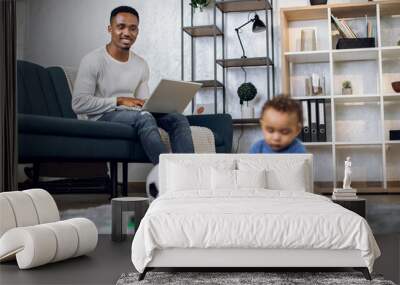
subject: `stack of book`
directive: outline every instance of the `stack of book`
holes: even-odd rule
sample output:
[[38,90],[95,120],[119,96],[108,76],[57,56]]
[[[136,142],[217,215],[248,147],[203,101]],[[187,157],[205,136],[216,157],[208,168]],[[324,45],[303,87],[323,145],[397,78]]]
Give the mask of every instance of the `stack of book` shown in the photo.
[[[332,23],[336,26],[337,30],[338,33],[344,38],[358,38],[361,37],[351,29],[347,22],[343,19],[339,19],[333,15],[331,15]],[[367,19],[369,18],[365,15],[366,30],[365,35],[367,37],[372,37],[373,33],[373,29],[371,21]],[[334,35],[336,34],[335,32]]]
[[332,199],[338,200],[342,200],[349,199],[349,200],[353,199],[357,199],[357,190],[353,188],[348,189],[336,188],[335,188],[332,195]]

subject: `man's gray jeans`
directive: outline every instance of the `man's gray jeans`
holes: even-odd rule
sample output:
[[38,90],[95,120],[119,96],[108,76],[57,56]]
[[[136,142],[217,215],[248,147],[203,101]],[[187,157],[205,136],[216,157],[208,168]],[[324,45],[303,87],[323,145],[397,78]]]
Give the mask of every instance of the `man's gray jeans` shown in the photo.
[[162,153],[166,153],[166,149],[162,141],[158,130],[158,126],[165,130],[169,134],[172,152],[177,153],[193,153],[194,149],[189,122],[185,116],[177,113],[161,114],[152,114],[146,111],[124,110],[115,110],[104,114],[98,121],[107,121],[128,124],[136,129],[145,153],[153,164],[159,164],[159,155]]

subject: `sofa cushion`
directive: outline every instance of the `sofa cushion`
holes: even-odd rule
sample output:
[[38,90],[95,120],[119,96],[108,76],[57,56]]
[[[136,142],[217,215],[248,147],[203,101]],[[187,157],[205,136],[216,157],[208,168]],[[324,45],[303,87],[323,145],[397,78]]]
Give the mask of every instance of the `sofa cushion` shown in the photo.
[[76,115],[73,113],[71,105],[71,95],[68,84],[61,68],[53,68],[49,70],[39,65],[24,61],[17,61],[17,72],[18,78],[17,82],[18,86],[17,90],[18,94],[18,113],[58,117],[76,118]]
[[71,102],[72,98],[71,96],[72,92],[68,83],[68,80],[66,80],[66,75],[63,69],[59,67],[48,67],[47,70],[49,74],[54,87],[55,93],[59,107],[61,111],[62,116],[66,118],[77,118],[77,116],[73,110],[72,111],[72,106]]
[[18,114],[18,124],[19,132],[35,134],[46,134],[58,136],[84,137],[101,138],[133,139],[137,137],[136,133],[132,127],[128,125],[119,123],[98,121],[90,121],[73,119],[63,118],[58,118],[45,116]]
[[218,148],[218,146],[223,146],[224,144],[224,140],[222,136],[220,134],[213,132],[214,136],[215,144]]
[[[136,161],[135,152],[136,154],[135,145],[130,140],[124,139],[86,138],[66,136],[60,136],[49,134],[48,135],[19,133],[18,145],[19,153],[19,163],[38,161],[79,161],[83,162],[96,161]],[[142,162],[148,162],[147,158]],[[145,157],[145,152],[141,154]]]
[[217,153],[230,153],[232,148],[233,128],[231,115],[227,114],[218,114],[216,115],[197,115],[187,116],[189,122],[191,126],[202,126],[211,129],[214,135]]

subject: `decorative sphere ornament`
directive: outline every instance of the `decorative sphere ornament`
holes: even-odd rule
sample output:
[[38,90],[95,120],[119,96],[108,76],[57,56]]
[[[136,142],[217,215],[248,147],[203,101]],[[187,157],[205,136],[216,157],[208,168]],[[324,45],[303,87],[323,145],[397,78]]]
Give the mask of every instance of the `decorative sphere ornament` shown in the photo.
[[158,197],[158,193],[159,186],[158,171],[158,165],[155,165],[149,173],[146,178],[146,191],[147,195],[150,200],[151,201]]
[[240,85],[237,91],[237,93],[240,99],[240,104],[243,104],[244,101],[250,101],[254,99],[257,93],[257,88],[251,82],[247,82]]

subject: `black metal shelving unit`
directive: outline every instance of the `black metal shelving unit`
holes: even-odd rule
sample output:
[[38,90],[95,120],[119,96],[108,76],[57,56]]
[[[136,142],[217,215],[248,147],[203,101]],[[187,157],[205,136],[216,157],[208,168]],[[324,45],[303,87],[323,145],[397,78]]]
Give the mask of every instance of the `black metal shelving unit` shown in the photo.
[[[189,1],[181,0],[181,22],[182,26],[181,35],[181,79],[186,80],[184,72],[185,62],[185,57],[184,50],[185,46],[184,33],[190,35],[191,49],[191,81],[203,83],[203,88],[214,88],[214,111],[218,114],[218,91],[222,92],[223,113],[226,113],[226,90],[225,85],[226,69],[230,68],[245,67],[265,67],[266,71],[267,89],[267,99],[272,98],[275,91],[274,45],[273,24],[273,7],[269,0],[232,0],[220,1],[216,0],[211,3],[213,11],[213,22],[211,25],[193,26],[194,9],[189,6]],[[254,12],[257,11],[265,11],[266,27],[266,57],[241,58],[225,58],[225,14],[229,13],[248,12]],[[194,65],[195,67],[194,48],[194,40],[198,37],[213,37],[214,53],[214,75],[212,80],[203,80],[195,78]],[[185,7],[190,10],[190,26],[184,26],[184,17]],[[222,51],[222,58],[217,59],[217,42],[218,38],[222,41],[221,45]],[[222,74],[222,80],[217,79],[217,70],[218,66],[223,69]],[[221,23],[220,28],[217,24],[217,14],[218,10],[221,14]],[[240,124],[241,120],[245,123],[248,119],[235,119],[235,124]],[[192,104],[192,113],[194,110],[195,98]]]

